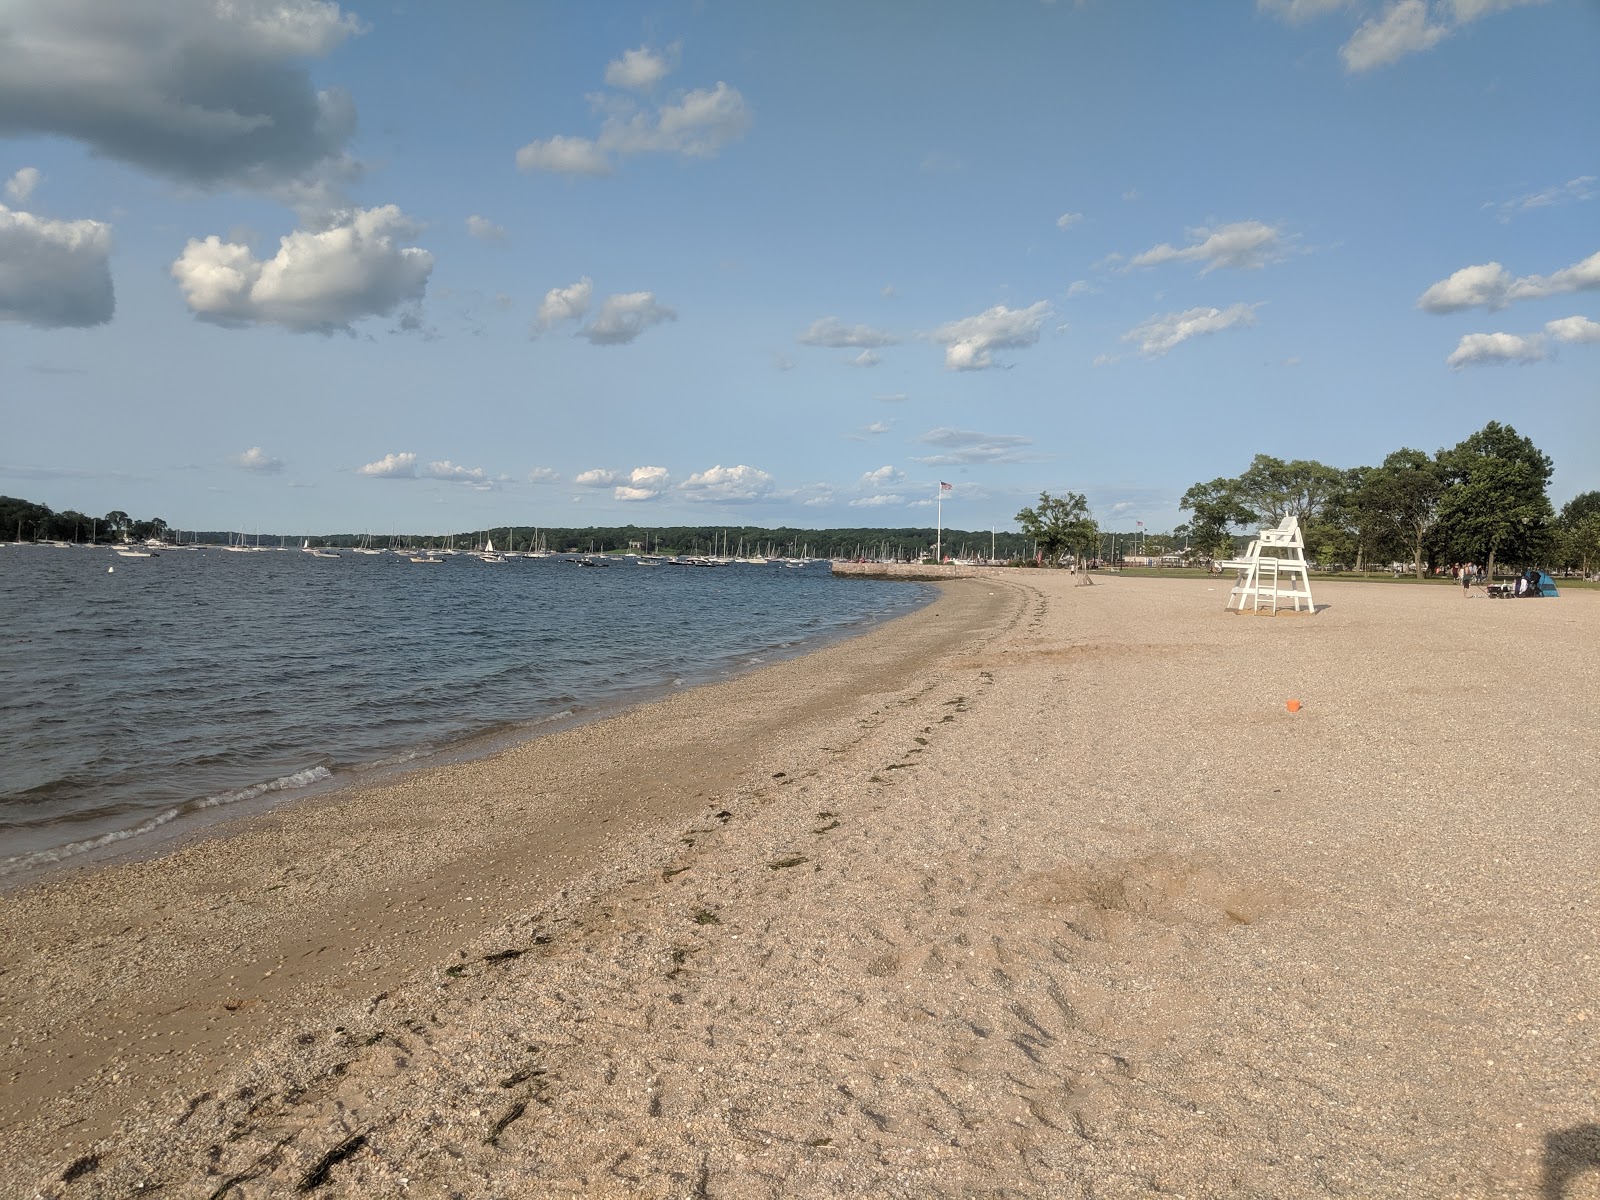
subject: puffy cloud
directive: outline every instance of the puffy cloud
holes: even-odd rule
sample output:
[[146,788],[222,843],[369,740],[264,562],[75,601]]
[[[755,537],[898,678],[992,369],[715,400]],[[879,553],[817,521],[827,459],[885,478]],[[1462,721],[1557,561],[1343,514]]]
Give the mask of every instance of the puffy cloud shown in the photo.
[[862,474],[858,485],[861,491],[878,492],[886,488],[895,486],[904,481],[903,472],[891,465],[886,465],[875,470]]
[[1030,438],[1019,435],[986,433],[949,427],[937,427],[920,436],[917,441],[939,448],[939,452],[931,455],[914,457],[913,461],[930,466],[945,466],[981,463],[1011,463],[1033,461],[1038,457],[1023,448],[1033,444]]
[[282,460],[268,455],[259,446],[255,446],[234,457],[234,463],[244,469],[264,473],[277,473],[283,470],[284,464]]
[[1063,230],[1066,230],[1081,222],[1084,218],[1084,214],[1080,212],[1066,212],[1057,218],[1056,223],[1057,227]]
[[1257,0],[1257,10],[1293,24],[1297,24],[1330,14],[1348,6],[1350,0]]
[[1147,355],[1159,356],[1185,341],[1196,336],[1223,331],[1237,326],[1253,324],[1255,305],[1239,303],[1225,309],[1198,307],[1153,317],[1126,334],[1123,340],[1139,342],[1141,351]]
[[1100,290],[1087,280],[1076,280],[1071,283],[1067,289],[1066,294],[1067,298],[1077,298],[1096,293]]
[[553,468],[541,467],[529,471],[526,477],[528,482],[538,484],[548,484],[560,482],[561,476]]
[[889,422],[885,421],[876,421],[866,426],[864,431],[870,434],[880,434],[888,432],[891,427]]
[[415,478],[417,454],[408,452],[386,454],[382,459],[359,467],[357,473],[364,476],[382,478]]
[[419,248],[396,246],[396,237],[411,237],[417,230],[393,205],[342,214],[340,223],[318,233],[299,230],[282,238],[274,258],[258,261],[246,245],[225,242],[213,235],[203,241],[191,239],[171,270],[191,309],[201,319],[228,326],[275,324],[294,331],[327,333],[349,329],[352,322],[371,316],[386,315],[402,304],[422,299],[433,264],[433,255]]
[[0,319],[44,328],[89,327],[110,322],[115,308],[114,291],[108,263],[111,244],[111,226],[91,220],[55,221],[0,206]]
[[523,171],[539,170],[562,174],[585,175],[598,177],[610,175],[613,170],[609,157],[591,139],[558,135],[546,139],[533,141],[520,148],[516,155],[516,165]]
[[1453,16],[1456,22],[1464,24],[1495,13],[1546,2],[1543,0],[1443,0],[1445,9]]
[[657,499],[670,486],[670,475],[664,467],[646,466],[636,468],[629,474],[627,483],[614,487],[614,498],[620,501],[645,501]]
[[638,292],[608,296],[591,322],[579,332],[594,345],[619,345],[631,342],[647,329],[663,322],[676,320],[677,313],[671,308],[657,303],[652,292]]
[[474,483],[487,483],[490,479],[483,468],[470,468],[455,464],[448,460],[439,460],[428,463],[421,473],[427,477],[444,480]]
[[1004,306],[995,306],[978,315],[947,323],[934,330],[932,338],[946,347],[945,366],[952,370],[978,370],[994,366],[991,351],[998,349],[1024,348],[1037,343],[1043,322],[1050,314],[1048,302],[1039,301],[1025,309],[1009,309]]
[[[609,86],[641,91],[650,89],[662,80],[672,69],[672,64],[665,55],[657,53],[644,46],[624,52],[621,58],[608,64],[605,74],[605,81]],[[673,46],[669,51],[675,59],[677,47]]]
[[1389,6],[1381,16],[1365,20],[1340,50],[1347,72],[1361,72],[1392,64],[1408,54],[1428,50],[1451,32],[1447,26],[1429,22],[1425,0],[1400,0]]
[[[720,80],[712,89],[694,89],[658,106],[642,106],[630,97],[615,95],[599,97],[599,107],[607,114],[595,139],[559,135],[528,143],[517,152],[517,165],[524,170],[541,170],[572,174],[604,175],[612,173],[612,155],[620,158],[641,153],[664,153],[690,158],[716,157],[722,147],[742,137],[753,121],[749,106],[737,89]],[[607,83],[632,88],[649,86],[639,81],[666,74],[666,62],[643,50],[629,52],[607,68]]]
[[610,487],[615,485],[624,477],[619,473],[613,470],[597,468],[579,473],[574,479],[575,484],[586,487]]
[[878,507],[905,504],[905,497],[897,493],[881,493],[849,500],[849,507]]
[[86,144],[92,151],[166,176],[201,185],[232,184],[270,189],[293,180],[310,180],[339,159],[355,127],[355,108],[344,92],[317,90],[299,59],[324,56],[361,28],[358,21],[329,0],[147,0],[134,4],[108,4],[100,0],[8,0],[0,46],[0,134],[62,136]]
[[548,328],[558,321],[579,319],[587,312],[591,301],[593,289],[592,280],[588,277],[582,277],[579,281],[564,288],[553,288],[547,292],[538,311],[538,323],[541,328]]
[[1133,257],[1128,268],[1154,266],[1169,262],[1203,262],[1202,275],[1218,268],[1258,269],[1282,256],[1282,235],[1280,229],[1252,220],[1210,228],[1189,229],[1191,244],[1181,249],[1163,243]]
[[1543,360],[1547,356],[1543,340],[1538,334],[1526,336],[1497,332],[1470,334],[1462,337],[1456,349],[1447,357],[1447,364],[1453,368],[1494,363],[1529,363]]
[[1431,313],[1449,313],[1480,306],[1490,311],[1497,310],[1516,300],[1545,298],[1550,296],[1600,288],[1600,251],[1581,261],[1547,276],[1531,275],[1514,278],[1497,262],[1465,267],[1427,289],[1416,303],[1418,307]]
[[480,215],[473,214],[466,218],[466,227],[469,234],[478,240],[491,242],[504,240],[506,232],[503,227]]
[[1508,223],[1514,214],[1542,208],[1587,201],[1600,194],[1595,175],[1588,175],[1575,178],[1560,185],[1520,196],[1508,201],[1482,206],[1494,209],[1499,220],[1503,223]]
[[1448,313],[1482,306],[1492,311],[1505,307],[1508,292],[1513,281],[1510,275],[1499,262],[1464,267],[1451,274],[1448,278],[1429,287],[1417,301],[1417,307],[1433,313]]
[[1600,342],[1600,323],[1580,315],[1572,316],[1547,322],[1545,328],[1548,333],[1561,341],[1572,343],[1583,343]]
[[836,317],[828,316],[815,321],[805,332],[797,336],[797,341],[804,345],[834,348],[863,348],[870,349],[896,344],[898,339],[886,332],[864,325],[848,326]]
[[874,350],[864,350],[849,360],[851,366],[867,368],[877,366],[882,362],[881,357]]
[[679,486],[679,491],[685,499],[698,502],[751,503],[771,497],[776,483],[769,473],[747,465],[724,467],[717,465],[705,471],[693,474]]
[[36,167],[22,167],[6,182],[5,189],[8,196],[18,204],[26,203],[39,183],[41,175]]

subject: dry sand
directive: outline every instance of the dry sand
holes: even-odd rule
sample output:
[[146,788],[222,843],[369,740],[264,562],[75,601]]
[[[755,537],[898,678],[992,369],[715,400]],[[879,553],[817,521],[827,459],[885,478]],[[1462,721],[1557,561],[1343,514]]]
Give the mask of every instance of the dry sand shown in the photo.
[[1224,615],[1217,583],[1020,573],[950,584],[934,606],[820,653],[469,763],[281,809],[152,861],[92,868],[3,899],[0,1193],[6,1196],[578,1196],[1472,1196],[1600,1197],[1600,769],[1600,593],[1567,591],[1558,602],[1465,601],[1454,588],[1319,583],[1316,617]]

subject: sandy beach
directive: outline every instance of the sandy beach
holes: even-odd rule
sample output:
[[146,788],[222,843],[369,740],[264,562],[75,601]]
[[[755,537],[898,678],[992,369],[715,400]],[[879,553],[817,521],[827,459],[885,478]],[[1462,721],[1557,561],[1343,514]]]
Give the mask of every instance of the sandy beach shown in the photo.
[[930,607],[819,652],[472,761],[283,806],[151,859],[66,872],[0,900],[0,1196],[523,1196],[1600,1197],[1600,593],[1567,589],[1556,602],[1465,601],[1456,587],[1317,582],[1316,616],[1244,617],[1224,613],[1225,583],[1021,572],[949,583]]

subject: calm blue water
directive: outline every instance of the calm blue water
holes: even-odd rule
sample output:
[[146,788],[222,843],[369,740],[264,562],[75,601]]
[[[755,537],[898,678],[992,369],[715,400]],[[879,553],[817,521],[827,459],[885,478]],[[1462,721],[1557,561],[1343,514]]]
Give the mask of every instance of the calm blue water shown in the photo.
[[297,552],[168,551],[149,559],[122,559],[107,549],[0,546],[0,878],[88,855],[138,849],[223,811],[236,812],[406,764],[466,751],[594,715],[661,692],[747,670],[922,604],[933,594],[926,586],[833,579],[825,562],[798,569],[751,565],[684,568],[619,563],[590,569],[556,558],[489,564],[461,555],[427,566],[391,554],[321,559]]

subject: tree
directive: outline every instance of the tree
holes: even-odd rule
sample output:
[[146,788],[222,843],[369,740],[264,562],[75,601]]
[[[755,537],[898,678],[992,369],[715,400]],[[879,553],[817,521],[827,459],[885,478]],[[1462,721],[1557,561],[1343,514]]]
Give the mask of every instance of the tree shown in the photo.
[[1182,497],[1179,507],[1194,514],[1190,524],[1196,547],[1220,550],[1226,542],[1226,553],[1232,553],[1231,531],[1233,526],[1276,525],[1289,515],[1296,517],[1304,531],[1331,506],[1346,487],[1345,472],[1312,460],[1286,461],[1258,453],[1242,476],[1194,484]]
[[1422,451],[1404,447],[1388,455],[1380,466],[1366,471],[1352,497],[1352,505],[1370,517],[1379,533],[1400,538],[1419,580],[1424,576],[1424,546],[1436,522],[1445,484],[1439,464]]
[[1558,519],[1562,566],[1578,566],[1585,579],[1590,574],[1590,562],[1600,558],[1600,491],[1590,491],[1577,496],[1565,504]]
[[1511,427],[1493,421],[1449,450],[1441,449],[1436,457],[1446,484],[1438,509],[1438,525],[1447,554],[1462,560],[1486,559],[1488,577],[1492,580],[1496,560],[1530,561],[1545,539],[1554,512],[1545,491],[1553,469],[1551,459]]
[[1015,517],[1025,535],[1035,540],[1044,559],[1058,564],[1062,555],[1070,549],[1080,561],[1085,549],[1094,545],[1099,534],[1084,495],[1070,492],[1059,498],[1042,491],[1037,508],[1023,508]]

